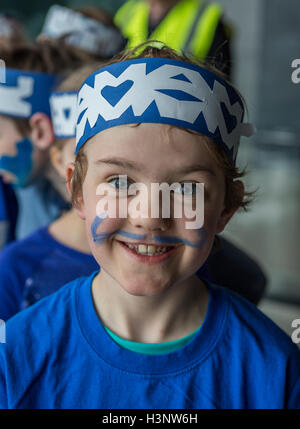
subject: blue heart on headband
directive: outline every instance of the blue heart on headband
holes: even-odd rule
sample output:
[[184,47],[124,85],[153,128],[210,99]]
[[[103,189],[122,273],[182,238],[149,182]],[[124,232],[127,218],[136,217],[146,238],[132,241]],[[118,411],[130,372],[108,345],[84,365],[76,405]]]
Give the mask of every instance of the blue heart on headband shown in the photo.
[[131,80],[127,80],[122,83],[118,86],[117,87],[111,86],[108,85],[103,88],[101,92],[102,95],[113,107],[117,105],[118,103],[130,89],[133,85],[135,83]]
[[69,119],[71,112],[71,108],[66,108],[62,110],[64,111],[63,112],[66,119]]

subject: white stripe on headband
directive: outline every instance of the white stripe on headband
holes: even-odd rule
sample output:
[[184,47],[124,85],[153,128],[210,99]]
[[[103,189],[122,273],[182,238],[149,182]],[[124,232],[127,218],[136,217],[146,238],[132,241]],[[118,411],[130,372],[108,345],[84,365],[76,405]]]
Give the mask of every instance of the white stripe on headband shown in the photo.
[[105,58],[109,58],[124,48],[124,40],[119,30],[110,26],[108,26],[94,19],[86,17],[81,13],[59,5],[54,5],[49,10],[42,30],[42,34],[55,39],[67,34],[66,41],[70,44],[86,51]]
[[50,97],[49,101],[51,110],[51,118],[55,135],[57,139],[68,138],[75,138],[76,129],[77,109],[77,91],[68,92],[53,92]]
[[76,131],[76,153],[89,138],[108,128],[120,125],[134,123],[165,123],[178,126],[196,131],[213,139],[223,147],[234,163],[236,158],[240,137],[253,135],[254,129],[252,125],[243,123],[244,107],[242,100],[234,88],[214,73],[202,67],[186,62],[162,58],[143,58],[124,61],[107,66],[97,71],[86,79],[78,94],[78,117]]

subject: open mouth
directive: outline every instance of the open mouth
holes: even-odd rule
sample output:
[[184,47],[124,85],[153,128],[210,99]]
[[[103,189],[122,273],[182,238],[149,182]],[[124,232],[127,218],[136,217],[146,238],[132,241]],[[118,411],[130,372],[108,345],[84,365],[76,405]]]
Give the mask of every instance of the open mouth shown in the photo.
[[118,240],[121,245],[130,251],[134,254],[142,256],[151,257],[153,257],[163,255],[168,255],[172,253],[178,246],[159,246],[155,245],[139,244],[134,244]]

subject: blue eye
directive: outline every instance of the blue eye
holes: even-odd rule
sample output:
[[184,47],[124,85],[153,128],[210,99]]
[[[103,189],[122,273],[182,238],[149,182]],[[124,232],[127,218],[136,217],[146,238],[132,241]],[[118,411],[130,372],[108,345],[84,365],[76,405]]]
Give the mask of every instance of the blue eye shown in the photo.
[[128,190],[130,184],[127,180],[123,179],[116,178],[112,179],[107,183],[111,183],[116,189],[121,190]]
[[179,186],[176,191],[181,193],[182,195],[191,196],[196,194],[196,183],[184,183],[180,184],[180,188]]

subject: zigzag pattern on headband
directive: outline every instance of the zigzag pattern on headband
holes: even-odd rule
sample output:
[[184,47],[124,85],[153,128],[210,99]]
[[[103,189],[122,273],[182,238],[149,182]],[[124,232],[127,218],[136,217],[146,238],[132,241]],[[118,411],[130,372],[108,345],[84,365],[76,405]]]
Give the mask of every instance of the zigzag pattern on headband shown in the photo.
[[160,58],[144,58],[116,63],[99,70],[88,78],[80,89],[78,96],[78,117],[76,133],[77,152],[87,139],[107,128],[119,125],[133,123],[165,123],[193,130],[212,138],[223,146],[233,161],[235,160],[241,136],[248,136],[252,134],[253,130],[250,124],[243,124],[244,108],[241,98],[232,86],[210,71],[201,67],[185,62]]

